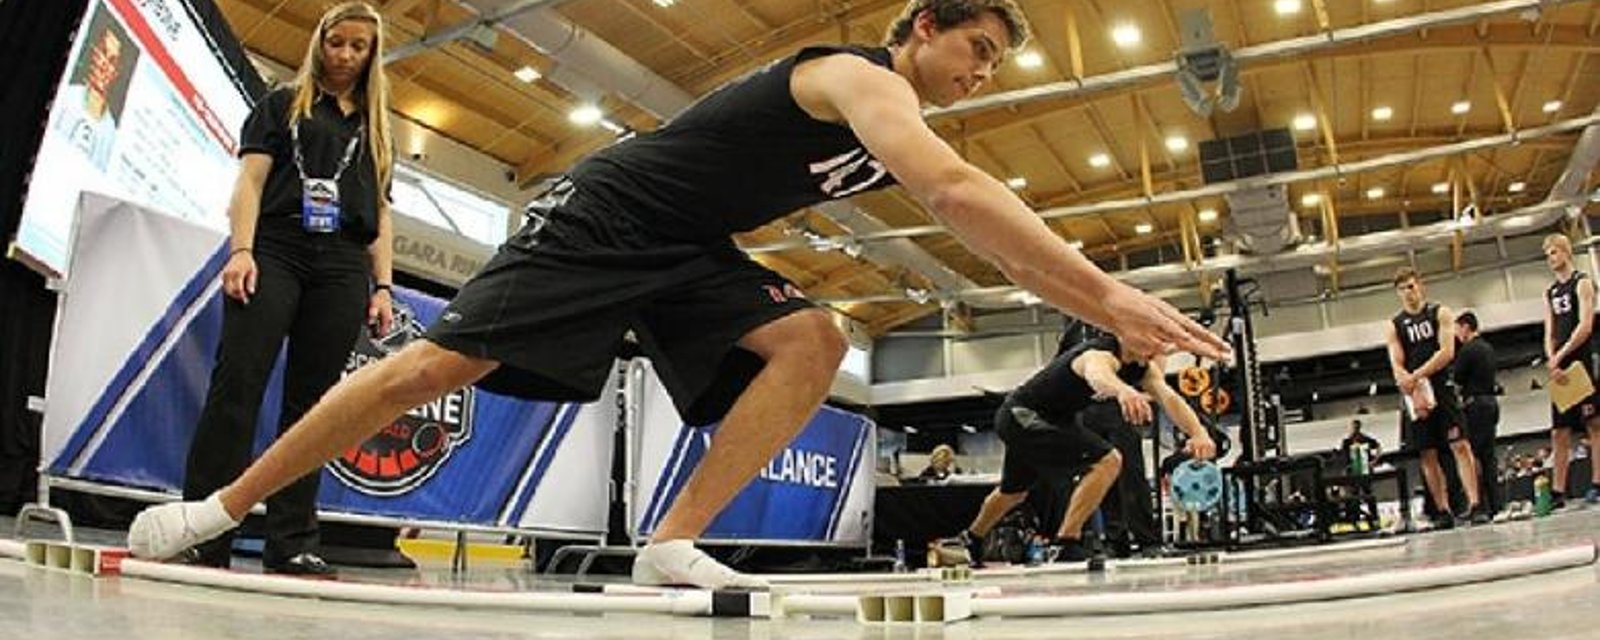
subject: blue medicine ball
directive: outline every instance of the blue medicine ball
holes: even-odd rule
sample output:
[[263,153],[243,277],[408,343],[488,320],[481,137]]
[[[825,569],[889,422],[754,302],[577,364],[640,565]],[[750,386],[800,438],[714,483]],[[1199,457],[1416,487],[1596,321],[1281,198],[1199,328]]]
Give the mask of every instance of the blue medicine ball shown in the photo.
[[1191,461],[1178,465],[1171,474],[1171,490],[1178,504],[1188,511],[1206,511],[1215,507],[1220,501],[1222,494],[1222,474],[1220,469],[1215,463],[1208,461]]

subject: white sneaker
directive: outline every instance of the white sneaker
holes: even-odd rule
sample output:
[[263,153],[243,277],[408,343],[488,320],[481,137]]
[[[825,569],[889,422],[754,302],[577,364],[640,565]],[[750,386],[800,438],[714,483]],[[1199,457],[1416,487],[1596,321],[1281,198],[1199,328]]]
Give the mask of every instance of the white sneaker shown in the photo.
[[632,570],[632,582],[637,585],[650,586],[681,585],[716,590],[729,588],[768,589],[771,585],[765,580],[735,571],[694,547],[693,540],[673,540],[668,542],[650,543],[637,552]]
[[135,517],[127,535],[130,554],[140,558],[162,560],[171,558],[187,549],[213,538],[239,525],[228,515],[217,493],[203,501],[168,503],[146,508]]

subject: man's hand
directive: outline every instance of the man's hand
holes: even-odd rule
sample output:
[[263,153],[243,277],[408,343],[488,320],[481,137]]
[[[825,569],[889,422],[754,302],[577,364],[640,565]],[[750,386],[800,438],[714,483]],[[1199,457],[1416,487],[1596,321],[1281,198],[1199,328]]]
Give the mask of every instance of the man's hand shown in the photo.
[[1563,385],[1567,383],[1567,374],[1565,369],[1559,366],[1560,359],[1553,358],[1547,361],[1547,369],[1550,380],[1554,383]]
[[1167,303],[1136,289],[1119,283],[1102,302],[1106,317],[1111,319],[1113,326],[1108,327],[1122,342],[1136,353],[1158,355],[1181,349],[1211,359],[1231,359],[1227,343]]
[[1402,393],[1409,396],[1415,393],[1417,389],[1417,382],[1418,378],[1413,374],[1409,373],[1405,373],[1396,379],[1397,386]]
[[1213,459],[1216,455],[1217,450],[1215,442],[1211,439],[1209,435],[1200,435],[1200,436],[1189,439],[1185,448],[1187,453],[1195,460],[1208,460]]
[[1129,424],[1140,425],[1148,423],[1153,417],[1153,411],[1151,405],[1152,400],[1149,395],[1130,386],[1125,386],[1116,394],[1116,399],[1121,409],[1123,417]]

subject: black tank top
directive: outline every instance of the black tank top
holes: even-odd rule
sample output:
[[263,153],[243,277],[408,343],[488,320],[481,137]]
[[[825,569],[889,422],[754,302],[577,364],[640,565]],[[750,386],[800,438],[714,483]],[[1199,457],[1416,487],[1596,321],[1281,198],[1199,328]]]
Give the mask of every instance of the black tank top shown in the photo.
[[[1042,370],[1019,386],[1007,401],[1011,404],[1023,406],[1033,410],[1050,422],[1057,424],[1068,424],[1074,416],[1091,403],[1095,392],[1085,379],[1071,369],[1072,361],[1089,350],[1107,351],[1116,357],[1120,350],[1117,338],[1107,335],[1101,335],[1075,345],[1061,352]],[[1117,373],[1118,378],[1138,389],[1149,366],[1144,362],[1122,363]]]
[[[1556,281],[1547,290],[1546,299],[1552,314],[1554,335],[1553,340],[1556,349],[1560,349],[1578,328],[1580,305],[1577,289],[1579,282],[1587,278],[1583,272],[1575,271],[1566,282]],[[1584,362],[1586,367],[1591,365],[1591,348],[1590,341],[1585,341],[1570,353],[1558,366],[1565,367],[1575,360]]]
[[[1438,303],[1428,302],[1418,314],[1407,313],[1403,309],[1394,316],[1392,321],[1401,344],[1404,356],[1403,364],[1408,371],[1414,372],[1428,361],[1439,349],[1439,336]],[[1442,392],[1447,379],[1446,368],[1429,376],[1436,393]]]
[[808,48],[740,78],[707,95],[663,127],[604,149],[582,160],[569,174],[579,191],[670,237],[691,240],[725,240],[731,233],[751,230],[802,207],[892,185],[894,180],[882,163],[872,157],[847,125],[818,121],[803,111],[793,98],[789,79],[797,63],[832,54],[857,55],[887,69],[891,66],[890,51],[884,48],[837,46]]

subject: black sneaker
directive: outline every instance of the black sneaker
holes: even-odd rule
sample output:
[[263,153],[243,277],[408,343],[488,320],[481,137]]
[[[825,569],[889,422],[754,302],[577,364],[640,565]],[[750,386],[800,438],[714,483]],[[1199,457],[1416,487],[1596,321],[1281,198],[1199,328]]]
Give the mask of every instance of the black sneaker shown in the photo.
[[976,569],[985,567],[984,559],[985,543],[984,537],[974,534],[969,530],[963,530],[959,536],[961,542],[967,551],[970,568]]
[[285,575],[307,577],[334,577],[337,573],[335,569],[315,553],[304,552],[291,557],[281,562],[264,563],[265,572]]
[[1455,528],[1456,520],[1452,514],[1445,513],[1431,519],[1432,530],[1437,531],[1445,531]]
[[1059,538],[1047,553],[1047,561],[1053,563],[1070,563],[1087,561],[1091,556],[1090,549],[1079,539]]
[[205,554],[197,547],[191,547],[181,552],[170,560],[171,563],[192,566],[226,569],[230,566],[231,557],[227,556],[220,558],[210,557]]

